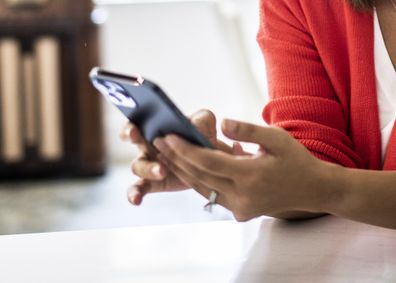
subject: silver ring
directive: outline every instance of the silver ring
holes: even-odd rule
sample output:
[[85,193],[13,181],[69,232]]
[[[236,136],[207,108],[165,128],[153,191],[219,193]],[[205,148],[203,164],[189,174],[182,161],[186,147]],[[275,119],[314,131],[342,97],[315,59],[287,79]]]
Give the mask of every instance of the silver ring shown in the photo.
[[218,196],[218,193],[216,191],[212,190],[210,193],[209,198],[209,202],[204,206],[204,210],[210,212],[212,212],[212,208],[215,204],[216,206],[216,200]]

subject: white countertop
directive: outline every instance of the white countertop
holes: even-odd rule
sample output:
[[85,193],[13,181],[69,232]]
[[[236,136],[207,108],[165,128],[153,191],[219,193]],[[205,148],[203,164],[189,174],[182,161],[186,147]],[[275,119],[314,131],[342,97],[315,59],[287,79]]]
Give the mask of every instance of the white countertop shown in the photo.
[[109,282],[113,283],[136,282],[184,282],[310,282],[396,282],[396,231],[353,222],[333,217],[326,217],[312,221],[289,223],[266,218],[258,219],[248,223],[218,222],[165,226],[143,227],[108,230],[21,235],[0,237],[0,282],[35,282]]

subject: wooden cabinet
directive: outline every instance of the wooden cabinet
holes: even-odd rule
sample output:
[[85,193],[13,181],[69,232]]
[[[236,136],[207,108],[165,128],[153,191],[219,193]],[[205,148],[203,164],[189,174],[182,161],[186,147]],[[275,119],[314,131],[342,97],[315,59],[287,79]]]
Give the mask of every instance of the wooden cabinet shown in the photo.
[[[91,68],[98,65],[98,52],[97,27],[91,22],[90,17],[93,7],[92,2],[87,0],[2,0],[0,4],[0,151],[0,179],[65,176],[91,176],[103,174],[105,167],[105,157],[101,100],[90,83],[88,75]],[[10,63],[17,71],[10,74]],[[13,85],[11,81],[20,82]],[[12,57],[8,54],[19,54]],[[9,107],[18,107],[13,110]],[[16,92],[17,96],[11,94]]]

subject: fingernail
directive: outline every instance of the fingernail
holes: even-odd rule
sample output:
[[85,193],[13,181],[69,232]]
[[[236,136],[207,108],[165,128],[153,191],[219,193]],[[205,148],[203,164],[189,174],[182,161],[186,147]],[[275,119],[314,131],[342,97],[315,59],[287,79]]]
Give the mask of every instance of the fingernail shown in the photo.
[[128,141],[130,138],[130,134],[132,129],[131,126],[127,126],[123,131],[121,137],[122,140],[124,141]]
[[195,119],[205,118],[209,116],[210,115],[210,111],[206,110],[200,110],[194,114],[192,118]]
[[225,119],[227,120],[224,120],[226,130],[231,133],[236,133],[238,128],[238,123],[236,121]]
[[162,177],[161,170],[161,166],[157,164],[158,165],[154,165],[152,168],[152,170],[151,170],[153,175],[157,177]]
[[133,205],[137,205],[137,197],[139,193],[137,191],[133,191],[134,192],[130,192],[128,195],[128,201]]

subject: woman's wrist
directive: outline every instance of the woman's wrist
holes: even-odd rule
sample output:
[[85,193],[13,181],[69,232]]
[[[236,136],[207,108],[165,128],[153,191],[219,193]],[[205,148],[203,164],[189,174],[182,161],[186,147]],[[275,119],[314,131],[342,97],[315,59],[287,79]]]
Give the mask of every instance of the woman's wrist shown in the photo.
[[312,189],[313,201],[311,202],[312,206],[309,211],[315,213],[337,214],[337,212],[344,202],[345,198],[348,179],[348,169],[342,166],[324,161],[320,161],[320,163],[317,167],[317,171],[315,183]]

